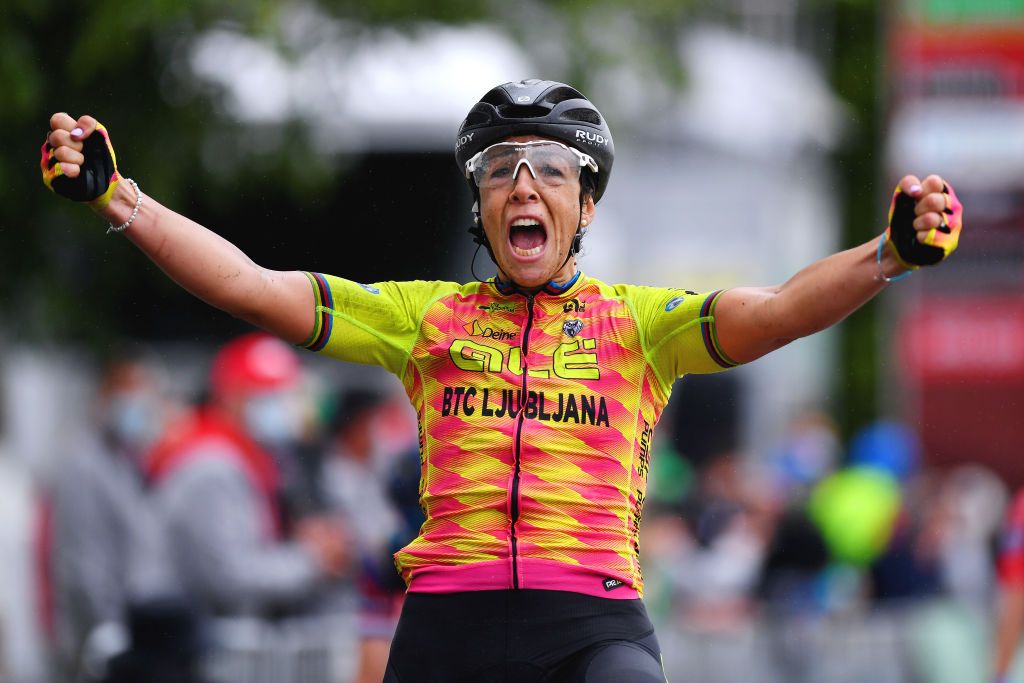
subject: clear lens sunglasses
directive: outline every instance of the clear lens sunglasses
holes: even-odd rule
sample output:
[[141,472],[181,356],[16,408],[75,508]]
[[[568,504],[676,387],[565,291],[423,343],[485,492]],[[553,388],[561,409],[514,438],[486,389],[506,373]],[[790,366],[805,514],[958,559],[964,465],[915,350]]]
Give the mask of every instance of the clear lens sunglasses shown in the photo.
[[525,165],[537,182],[548,187],[558,187],[579,179],[584,167],[589,168],[595,173],[599,170],[594,158],[557,141],[537,140],[525,142],[503,142],[492,145],[479,152],[466,162],[465,176],[472,177],[479,189],[504,189],[513,185],[521,167]]

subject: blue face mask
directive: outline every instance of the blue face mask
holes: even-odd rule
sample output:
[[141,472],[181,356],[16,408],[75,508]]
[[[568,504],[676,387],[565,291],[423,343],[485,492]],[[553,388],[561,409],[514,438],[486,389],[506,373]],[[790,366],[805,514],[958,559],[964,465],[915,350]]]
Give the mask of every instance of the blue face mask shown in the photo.
[[143,394],[123,393],[112,398],[107,409],[106,422],[108,431],[118,445],[133,451],[142,451],[152,444],[162,430],[164,423],[162,412],[158,403],[153,397]]
[[243,409],[243,418],[246,429],[250,436],[259,442],[268,446],[283,446],[298,439],[300,432],[300,421],[298,412],[289,394],[282,392],[274,392],[252,396],[246,402]]

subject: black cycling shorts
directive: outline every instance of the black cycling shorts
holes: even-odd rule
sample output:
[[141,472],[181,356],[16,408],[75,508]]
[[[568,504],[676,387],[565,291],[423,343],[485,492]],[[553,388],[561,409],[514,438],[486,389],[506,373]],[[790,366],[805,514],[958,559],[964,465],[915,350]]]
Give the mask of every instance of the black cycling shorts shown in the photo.
[[642,601],[608,599],[569,592],[534,590],[511,590],[440,594],[408,593],[392,645],[384,683],[665,683],[660,648]]

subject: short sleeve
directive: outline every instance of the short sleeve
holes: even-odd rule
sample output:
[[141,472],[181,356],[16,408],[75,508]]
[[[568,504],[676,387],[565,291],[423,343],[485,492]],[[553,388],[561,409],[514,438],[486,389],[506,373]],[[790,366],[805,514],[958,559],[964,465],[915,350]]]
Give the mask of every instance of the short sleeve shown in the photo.
[[302,346],[338,359],[357,363],[379,365],[399,376],[403,376],[426,307],[433,301],[458,289],[458,284],[443,282],[388,282],[364,284],[329,275],[307,272],[315,295],[316,319],[314,330]]
[[723,290],[706,293],[698,293],[686,290],[643,287],[625,287],[626,297],[632,307],[642,334],[648,359],[666,386],[685,374],[718,372],[739,365],[725,354],[718,343],[715,325],[715,308]]

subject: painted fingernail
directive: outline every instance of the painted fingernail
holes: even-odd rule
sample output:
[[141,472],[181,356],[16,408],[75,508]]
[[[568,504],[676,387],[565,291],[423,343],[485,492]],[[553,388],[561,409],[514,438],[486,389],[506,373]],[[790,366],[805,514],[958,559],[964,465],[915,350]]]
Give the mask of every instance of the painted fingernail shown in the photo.
[[922,189],[920,185],[915,184],[915,185],[910,186],[909,191],[909,193],[914,194],[920,193]]
[[76,137],[82,135],[83,131],[82,127],[77,127],[71,131],[71,135]]

